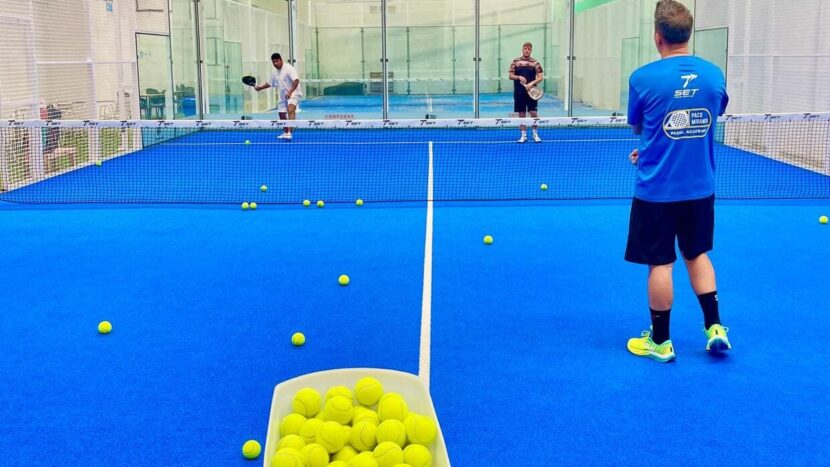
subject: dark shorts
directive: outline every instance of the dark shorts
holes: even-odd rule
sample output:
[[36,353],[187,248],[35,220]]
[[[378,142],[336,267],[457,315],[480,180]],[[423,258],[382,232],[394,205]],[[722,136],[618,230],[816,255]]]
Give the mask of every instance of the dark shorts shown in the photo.
[[514,112],[519,112],[536,111],[537,109],[538,101],[531,99],[525,91],[521,93],[514,93]]
[[630,262],[651,265],[659,265],[670,264],[676,261],[675,238],[685,259],[693,259],[713,248],[714,219],[714,195],[702,199],[673,202],[651,202],[634,198],[631,207],[628,241],[625,254],[625,260]]

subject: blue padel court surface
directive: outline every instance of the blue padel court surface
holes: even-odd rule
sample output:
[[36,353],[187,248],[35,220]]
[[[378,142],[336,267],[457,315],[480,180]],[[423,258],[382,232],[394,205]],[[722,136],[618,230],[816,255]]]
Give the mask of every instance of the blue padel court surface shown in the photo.
[[[629,355],[624,344],[649,326],[644,267],[623,262],[629,212],[626,199],[598,201],[559,198],[629,197],[635,173],[624,157],[633,145],[629,132],[600,137],[564,132],[516,150],[516,129],[488,132],[486,146],[451,131],[434,131],[434,228],[427,236],[427,202],[389,203],[389,199],[426,198],[429,143],[409,141],[404,131],[390,147],[371,131],[351,144],[325,144],[325,133],[299,132],[291,143],[275,143],[273,132],[197,133],[3,194],[0,209],[0,296],[4,302],[0,322],[0,449],[3,465],[262,465],[242,458],[241,445],[250,438],[265,442],[273,386],[295,376],[331,368],[376,367],[418,373],[426,241],[432,244],[430,389],[453,466],[634,465],[830,465],[830,407],[828,281],[830,274],[830,226],[817,223],[819,215],[830,213],[829,201],[719,201],[714,252],[722,317],[734,349],[719,359],[706,353],[701,314],[681,263],[676,266],[672,334],[678,360],[667,365]],[[775,177],[826,189],[828,178],[735,149],[721,148],[722,190],[745,190],[747,197],[776,191]],[[139,204],[148,192],[155,197],[216,203],[212,197],[263,203],[256,211],[242,211],[237,203],[213,205],[72,204],[99,195]],[[496,199],[509,196],[533,201],[449,203],[441,199]],[[296,330],[306,333],[306,346],[294,348],[289,339]],[[334,201],[322,209],[300,205],[304,198]],[[100,336],[97,323],[111,320],[113,333]],[[739,181],[729,171],[730,164],[753,176]],[[550,200],[540,199],[539,183],[548,183]],[[337,284],[340,273],[352,277],[347,288]],[[224,143],[231,156],[223,158],[215,143]],[[482,244],[484,234],[495,237],[493,245]]]

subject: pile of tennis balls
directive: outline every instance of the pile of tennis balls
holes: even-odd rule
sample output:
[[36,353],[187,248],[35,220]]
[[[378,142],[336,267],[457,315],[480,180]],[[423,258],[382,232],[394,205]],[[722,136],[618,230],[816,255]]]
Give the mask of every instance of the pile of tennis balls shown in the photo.
[[292,401],[292,413],[280,420],[279,431],[280,439],[275,453],[271,459],[271,467],[431,467],[433,456],[430,447],[437,437],[437,425],[430,417],[409,411],[407,403],[400,394],[392,392],[384,393],[382,384],[376,378],[366,377],[358,380],[353,390],[345,386],[330,387],[323,397],[316,389],[308,387],[298,390]]

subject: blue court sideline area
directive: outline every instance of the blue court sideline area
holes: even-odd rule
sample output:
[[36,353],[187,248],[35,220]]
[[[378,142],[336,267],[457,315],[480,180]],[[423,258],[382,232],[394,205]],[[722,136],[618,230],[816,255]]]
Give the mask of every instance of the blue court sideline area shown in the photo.
[[[378,203],[388,196],[424,196],[427,144],[373,145],[303,145],[301,132],[291,143],[276,145],[272,133],[224,136],[202,132],[174,140],[178,143],[227,142],[231,157],[185,144],[163,144],[4,194],[0,212],[0,298],[0,449],[4,465],[262,465],[242,458],[240,448],[247,438],[264,442],[273,387],[285,379],[324,369],[369,366],[418,373],[427,203]],[[434,209],[430,388],[453,466],[635,465],[830,465],[829,350],[828,278],[830,274],[830,226],[818,224],[817,216],[830,213],[829,201],[719,201],[713,258],[718,277],[721,313],[735,348],[722,359],[705,354],[701,312],[680,264],[676,268],[672,334],[678,361],[666,365],[629,355],[624,343],[648,327],[644,268],[622,261],[628,218],[628,201],[536,201],[457,203],[437,202]],[[515,130],[492,133],[492,145],[475,145],[447,131],[434,133],[435,198],[517,196],[549,182],[551,196],[578,197],[591,189],[625,197],[634,173],[625,160],[630,134],[596,147],[581,134],[514,151]],[[211,201],[209,193],[263,203],[258,210],[244,212],[236,205],[73,205],[91,187],[121,190],[127,202],[152,189],[154,196],[180,196],[183,185],[198,203]],[[777,177],[826,188],[827,178],[731,148],[720,153],[727,177],[730,160],[764,180]],[[353,184],[358,172],[402,179],[390,192]],[[367,200],[365,207],[343,202],[305,209],[297,202],[305,197],[346,201],[359,196]],[[742,190],[776,190],[776,184],[744,179]],[[10,203],[24,197],[35,201],[63,197],[68,205]],[[297,330],[306,333],[306,346],[293,348],[289,337]],[[95,326],[103,319],[113,322],[113,333],[99,336]],[[522,169],[506,178],[499,156]],[[606,179],[593,175],[604,160],[613,175]],[[278,174],[311,170],[308,178],[280,178]],[[340,273],[352,276],[348,288],[336,284]],[[540,163],[541,152],[562,156]],[[491,246],[481,243],[487,233],[496,239]],[[216,180],[199,178],[201,173],[216,173]],[[355,156],[370,165],[345,162]],[[274,174],[267,181],[250,174]],[[187,184],[173,183],[187,173]]]

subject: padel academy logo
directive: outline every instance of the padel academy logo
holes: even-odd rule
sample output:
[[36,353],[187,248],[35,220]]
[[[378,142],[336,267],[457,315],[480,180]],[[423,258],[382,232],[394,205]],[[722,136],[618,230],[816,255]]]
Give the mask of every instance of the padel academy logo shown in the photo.
[[698,74],[690,73],[685,75],[680,76],[680,79],[684,80],[682,89],[675,90],[674,94],[674,98],[685,98],[694,97],[699,90],[698,88],[694,88],[690,89],[688,87],[692,81],[698,78]]
[[712,119],[711,114],[708,109],[702,108],[691,109],[679,110],[671,112],[664,117],[663,128],[664,132],[669,138],[675,139],[704,138],[712,125]]

